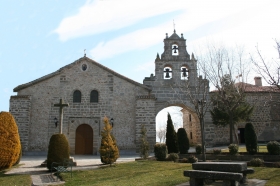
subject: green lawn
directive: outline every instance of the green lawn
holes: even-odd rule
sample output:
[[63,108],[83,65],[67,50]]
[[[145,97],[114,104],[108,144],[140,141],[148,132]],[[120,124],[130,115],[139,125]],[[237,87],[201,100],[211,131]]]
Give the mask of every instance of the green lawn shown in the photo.
[[[264,153],[268,153],[266,146],[260,146],[259,152]],[[246,147],[239,147],[238,153],[239,152],[247,152]],[[229,150],[227,147],[226,149],[222,149],[222,152],[229,152]],[[213,151],[208,151],[211,152]]]
[[32,182],[30,175],[23,175],[3,174],[7,171],[5,170],[1,170],[0,173],[0,185],[3,186],[30,186]]
[[[137,185],[160,186],[173,186],[189,181],[189,178],[183,176],[183,171],[186,170],[191,169],[191,164],[184,163],[180,163],[152,161],[134,161],[136,162],[123,163],[110,167],[105,167],[98,169],[94,170],[80,171],[74,171],[72,180],[70,177],[70,173],[63,173],[62,177],[66,182],[65,186],[87,185],[110,186],[120,186],[118,185],[127,186]],[[254,167],[255,173],[247,176],[250,178],[254,178],[268,180],[266,186],[278,186],[280,182],[280,169],[278,168]]]

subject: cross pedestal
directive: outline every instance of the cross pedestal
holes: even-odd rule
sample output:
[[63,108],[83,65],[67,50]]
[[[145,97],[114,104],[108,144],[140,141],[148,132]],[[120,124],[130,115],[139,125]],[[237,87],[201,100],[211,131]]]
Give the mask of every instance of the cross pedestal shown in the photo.
[[64,103],[62,99],[60,99],[60,102],[56,104],[54,104],[54,107],[59,107],[60,120],[59,121],[60,124],[59,125],[60,129],[59,127],[59,133],[62,134],[62,130],[63,120],[63,107],[67,107],[70,105],[68,103]]

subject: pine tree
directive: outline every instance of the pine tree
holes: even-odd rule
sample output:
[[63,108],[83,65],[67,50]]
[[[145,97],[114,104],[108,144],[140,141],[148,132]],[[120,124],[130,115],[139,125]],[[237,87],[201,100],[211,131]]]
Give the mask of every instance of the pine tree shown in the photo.
[[171,153],[178,153],[178,146],[177,139],[177,135],[174,129],[174,127],[170,114],[168,113],[167,127],[166,138],[166,144],[168,151],[169,155]]
[[147,159],[149,155],[149,144],[147,140],[147,131],[144,125],[142,123],[141,130],[140,145],[140,157],[144,159]]
[[245,126],[245,134],[244,132],[245,139],[246,149],[249,154],[253,155],[257,153],[257,136],[255,132],[255,130],[252,124],[253,123],[247,123]]
[[111,133],[112,127],[109,123],[109,121],[107,117],[105,117],[103,121],[104,121],[104,125],[105,125],[102,132],[101,133],[102,138],[101,141],[101,145],[99,150],[101,161],[102,163],[106,164],[110,164],[110,165],[115,162],[119,157],[119,150],[117,146],[116,141],[114,137]]
[[189,140],[185,129],[183,128],[179,128],[177,133],[178,141],[178,146],[180,154],[187,154],[189,149]]

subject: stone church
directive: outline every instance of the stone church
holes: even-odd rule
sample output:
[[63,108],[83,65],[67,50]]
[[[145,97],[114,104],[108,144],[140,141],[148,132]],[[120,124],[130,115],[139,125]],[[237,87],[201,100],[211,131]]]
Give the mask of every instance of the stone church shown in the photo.
[[[177,36],[175,29],[173,35],[164,37],[164,50],[161,56],[157,54],[155,61],[155,73],[148,77],[144,78],[143,84],[134,81],[112,70],[85,56],[67,65],[52,73],[27,83],[18,86],[13,90],[18,94],[10,97],[10,111],[13,115],[18,125],[24,155],[25,154],[46,154],[50,137],[54,134],[59,132],[59,128],[57,125],[59,122],[59,108],[54,106],[62,99],[70,105],[63,110],[63,126],[62,130],[69,142],[71,154],[97,154],[100,144],[104,116],[108,117],[113,127],[112,131],[117,141],[117,145],[122,153],[136,152],[139,142],[141,124],[145,125],[149,142],[152,150],[156,140],[156,128],[155,119],[158,112],[169,106],[179,106],[183,108],[184,125],[192,142],[197,143],[201,142],[201,138],[199,120],[194,111],[193,105],[185,94],[179,95],[175,90],[177,85],[184,81],[188,81],[191,89],[197,81],[202,80],[202,76],[198,77],[197,70],[197,62],[193,54],[191,55],[187,52],[186,41],[183,35]],[[228,142],[228,135],[218,130],[212,123],[208,112],[205,118],[205,138],[207,146],[212,146],[220,142],[221,138],[217,138],[217,135],[224,135]],[[175,89],[170,89],[171,85]]]

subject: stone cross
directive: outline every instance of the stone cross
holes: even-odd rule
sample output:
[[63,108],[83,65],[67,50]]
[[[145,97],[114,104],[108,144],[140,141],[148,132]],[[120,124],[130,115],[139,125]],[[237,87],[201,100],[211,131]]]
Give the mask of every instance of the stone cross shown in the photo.
[[70,105],[67,103],[63,103],[63,101],[64,100],[60,99],[60,102],[56,104],[54,104],[55,107],[59,107],[60,118],[60,122],[59,120],[60,124],[59,133],[62,134],[62,130],[63,118],[63,107],[67,107]]

